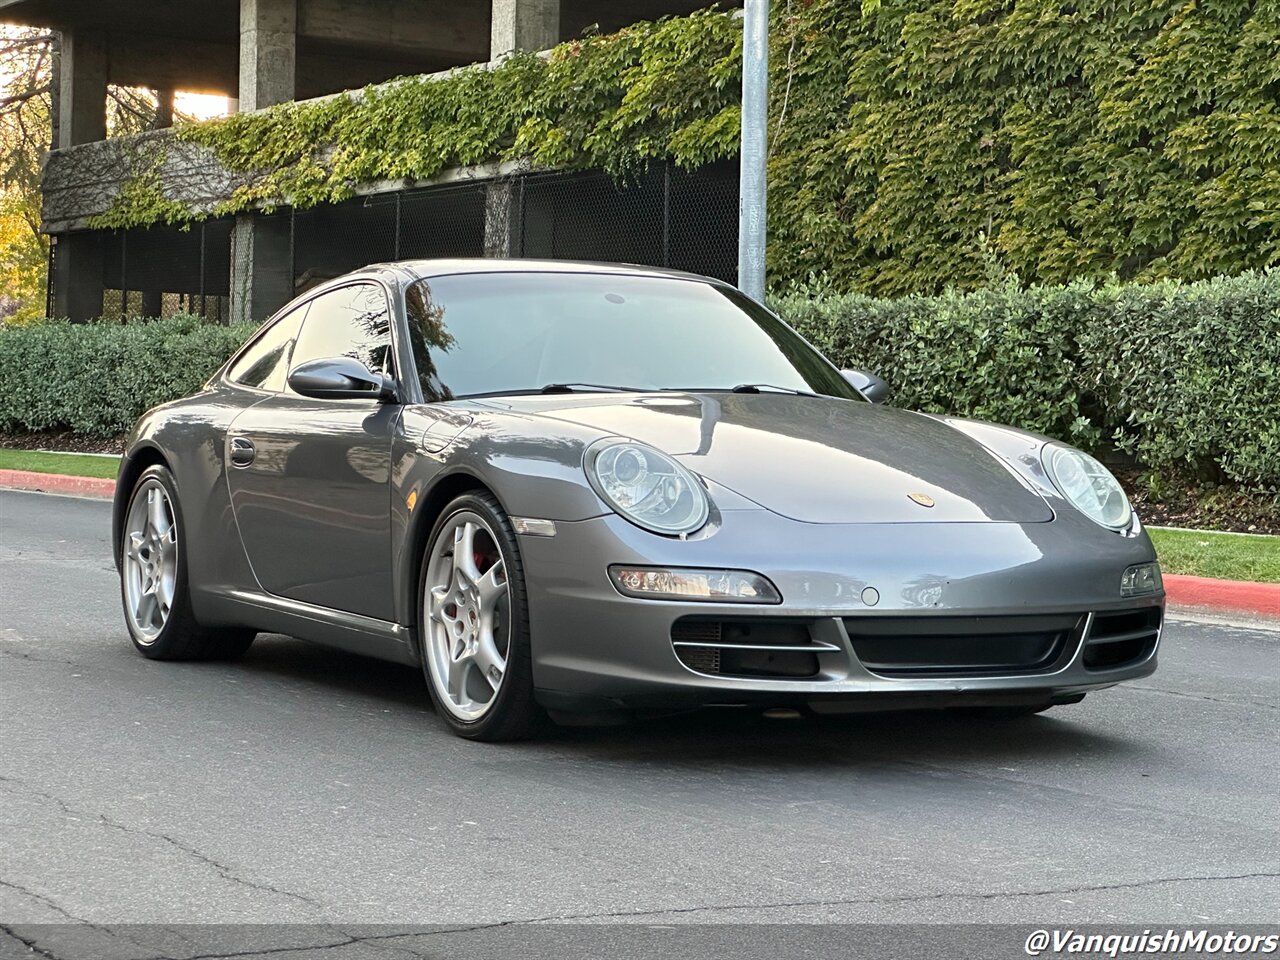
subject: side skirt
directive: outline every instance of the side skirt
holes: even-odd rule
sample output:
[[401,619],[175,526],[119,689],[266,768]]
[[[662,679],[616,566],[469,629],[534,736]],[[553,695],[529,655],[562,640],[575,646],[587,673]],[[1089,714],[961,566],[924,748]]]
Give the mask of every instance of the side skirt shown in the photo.
[[358,654],[413,666],[420,664],[409,629],[395,623],[267,594],[242,590],[232,590],[224,593],[206,593],[200,606],[213,622],[248,626],[263,632],[280,633]]

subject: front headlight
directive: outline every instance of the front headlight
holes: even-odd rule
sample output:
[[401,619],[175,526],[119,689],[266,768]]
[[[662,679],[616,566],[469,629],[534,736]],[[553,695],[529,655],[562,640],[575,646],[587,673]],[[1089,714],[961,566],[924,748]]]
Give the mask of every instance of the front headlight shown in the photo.
[[1044,465],[1056,488],[1078,509],[1096,523],[1114,530],[1122,530],[1130,525],[1132,518],[1132,508],[1123,490],[1112,474],[1096,459],[1076,449],[1058,444],[1051,444],[1044,449]]
[[650,531],[668,535],[689,534],[701,528],[707,521],[710,509],[706,490],[693,474],[669,456],[649,446],[632,441],[604,440],[588,449],[585,463],[587,475],[594,489],[621,516]]

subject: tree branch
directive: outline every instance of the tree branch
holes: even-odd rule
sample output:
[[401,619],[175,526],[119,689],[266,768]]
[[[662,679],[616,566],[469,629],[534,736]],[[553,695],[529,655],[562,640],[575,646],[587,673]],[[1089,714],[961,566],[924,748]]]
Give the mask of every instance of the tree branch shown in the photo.
[[0,110],[9,107],[24,103],[35,98],[51,92],[51,84],[47,83],[41,86],[16,94],[0,97]]
[[0,41],[0,51],[9,52],[23,48],[41,45],[51,45],[55,38],[54,34],[43,34],[29,37],[10,38]]

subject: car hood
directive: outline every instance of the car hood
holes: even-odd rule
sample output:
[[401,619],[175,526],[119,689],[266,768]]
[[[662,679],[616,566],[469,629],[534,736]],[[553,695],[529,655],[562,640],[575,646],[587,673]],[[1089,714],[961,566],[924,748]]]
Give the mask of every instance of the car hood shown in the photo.
[[784,394],[687,394],[667,393],[504,398],[495,404],[530,415],[565,421],[645,442],[674,456],[691,470],[776,513],[799,521],[819,523],[910,522],[1044,522],[1054,518],[1049,505],[999,458],[976,441],[932,417],[860,402]]

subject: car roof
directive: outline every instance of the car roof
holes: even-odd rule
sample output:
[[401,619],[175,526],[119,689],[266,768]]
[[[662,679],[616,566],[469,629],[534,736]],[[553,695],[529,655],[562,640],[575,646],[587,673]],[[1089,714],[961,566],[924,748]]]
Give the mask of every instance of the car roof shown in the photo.
[[397,275],[404,283],[437,276],[464,274],[522,273],[603,274],[670,278],[701,281],[721,285],[723,281],[698,274],[636,264],[545,259],[501,258],[443,258],[410,260],[373,264],[361,271],[389,272]]

